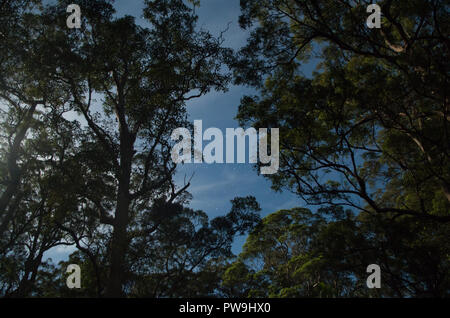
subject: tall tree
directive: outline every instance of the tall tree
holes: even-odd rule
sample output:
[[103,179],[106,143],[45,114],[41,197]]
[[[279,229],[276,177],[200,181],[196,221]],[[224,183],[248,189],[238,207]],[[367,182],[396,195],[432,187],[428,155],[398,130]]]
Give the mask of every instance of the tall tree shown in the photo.
[[[449,2],[428,0],[401,1],[378,1],[382,12],[381,29],[366,26],[368,1],[241,0],[241,26],[252,31],[247,45],[241,50],[234,63],[236,82],[252,85],[259,90],[260,95],[243,97],[237,116],[243,126],[280,127],[280,169],[278,174],[268,176],[276,190],[288,189],[321,211],[337,211],[348,208],[359,216],[338,226],[330,225],[330,229],[339,230],[341,235],[325,235],[321,239],[329,244],[319,250],[331,256],[334,271],[356,268],[361,272],[370,263],[380,264],[388,276],[389,289],[381,291],[377,296],[448,296],[448,258],[442,245],[448,244],[450,214],[449,107],[448,100],[449,72]],[[232,270],[249,280],[239,286],[251,290],[252,273],[239,262]],[[279,273],[272,270],[271,283],[277,294],[291,283],[273,284]],[[302,67],[308,62],[318,66],[311,76],[304,76]],[[428,263],[427,271],[418,271],[417,262]],[[310,268],[321,272],[320,262]],[[295,295],[310,295],[304,291]]]
[[[139,212],[139,222],[134,222],[130,230],[130,248],[126,259],[127,265],[124,293],[127,297],[211,297],[216,295],[219,289],[220,276],[233,256],[231,248],[235,236],[247,234],[260,220],[258,214],[260,208],[253,197],[233,199],[231,210],[225,215],[211,219],[202,211],[195,211],[176,203],[168,203],[163,200],[157,200],[150,210]],[[45,297],[51,296],[68,297],[90,297],[101,296],[104,284],[107,280],[107,250],[100,245],[96,251],[93,246],[83,247],[70,255],[69,259],[55,266],[47,263],[37,274],[34,290],[36,296]],[[81,268],[81,289],[70,290],[66,288],[66,269],[69,264],[78,264]],[[83,250],[86,248],[95,253],[96,262],[93,262],[90,255]],[[97,243],[105,240],[95,238]],[[84,237],[83,242],[87,242]]]
[[0,67],[0,88],[1,116],[3,132],[1,155],[3,163],[1,174],[0,217],[0,235],[2,235],[14,215],[14,211],[8,207],[19,189],[22,176],[26,174],[27,166],[23,159],[23,144],[29,135],[29,130],[35,121],[35,115],[39,112],[52,112],[65,101],[67,96],[64,90],[64,84],[51,78],[45,68],[43,61],[49,48],[41,41],[42,22],[38,16],[30,13],[35,10],[39,1],[17,1],[3,1],[0,7],[0,34],[2,38],[1,44]]
[[254,197],[233,198],[231,209],[226,215],[209,219],[204,211],[195,211],[177,204],[168,204],[164,202],[157,202],[151,211],[144,216],[144,220],[137,229],[138,233],[131,247],[132,252],[129,260],[133,275],[131,286],[134,295],[146,295],[156,297],[210,297],[214,295],[220,281],[220,274],[230,258],[234,256],[231,251],[231,246],[236,235],[246,235],[258,222],[260,208]]
[[65,110],[63,106],[68,100],[67,85],[49,73],[48,53],[51,49],[43,36],[43,16],[34,13],[39,11],[39,1],[11,1],[2,1],[0,8],[0,33],[2,37],[0,59],[0,120],[1,142],[0,153],[0,248],[1,295],[26,296],[30,294],[45,252],[58,245],[66,243],[62,239],[61,232],[54,229],[52,221],[54,209],[49,199],[51,188],[48,181],[58,172],[53,168],[64,161],[65,155],[73,149],[72,137],[77,127],[61,118]]
[[34,286],[39,269],[43,262],[45,253],[55,247],[62,245],[71,245],[72,243],[64,238],[64,232],[58,228],[57,224],[64,222],[70,210],[76,210],[77,202],[70,191],[74,188],[67,187],[68,181],[64,182],[65,178],[62,167],[69,168],[70,164],[69,158],[73,158],[79,127],[74,123],[41,113],[30,129],[33,138],[28,138],[23,142],[21,159],[27,164],[26,174],[21,177],[21,183],[7,211],[13,211],[13,217],[8,223],[0,239],[0,290],[2,295],[19,297],[30,296],[34,291]]
[[170,152],[172,144],[170,136],[174,128],[187,127],[185,101],[204,95],[211,89],[225,90],[229,77],[222,73],[222,63],[226,61],[229,51],[221,47],[221,39],[215,39],[208,32],[199,30],[195,26],[197,18],[192,10],[182,0],[146,1],[144,16],[151,26],[147,28],[137,25],[132,17],[115,18],[113,6],[107,1],[80,1],[79,6],[83,9],[83,20],[81,29],[68,29],[65,24],[65,10],[69,1],[60,1],[58,5],[47,7],[48,27],[48,41],[53,39],[55,67],[52,72],[54,76],[66,82],[71,88],[71,106],[84,120],[91,139],[99,146],[100,156],[94,160],[103,166],[100,174],[90,175],[94,168],[89,166],[83,181],[111,188],[109,193],[97,192],[84,194],[86,201],[98,210],[101,223],[112,227],[112,237],[109,243],[110,265],[108,284],[106,290],[106,296],[121,296],[126,274],[126,257],[130,243],[129,226],[134,222],[138,212],[150,207],[155,199],[165,198],[169,203],[182,199],[188,183],[177,190],[172,180],[176,165],[171,161]]
[[[275,189],[288,188],[311,204],[324,205],[345,205],[359,210],[394,215],[410,215],[423,219],[432,219],[447,223],[450,219],[449,174],[449,106],[448,101],[449,69],[447,61],[449,54],[449,14],[448,1],[379,1],[382,11],[382,24],[380,29],[366,27],[368,1],[312,1],[278,0],[262,1],[242,0],[241,4],[243,13],[240,19],[241,25],[246,28],[255,24],[247,46],[242,49],[235,65],[237,81],[260,87],[261,96],[248,96],[242,99],[238,117],[243,124],[268,127],[280,127],[280,173],[271,177]],[[313,57],[317,60],[319,70],[311,77],[304,77],[299,68]]]
[[[394,220],[362,212],[357,216],[349,210],[345,211],[340,207],[332,209],[325,209],[313,214],[310,210],[299,208],[288,210],[281,210],[266,216],[248,237],[242,252],[234,263],[227,268],[222,277],[221,289],[225,295],[232,297],[448,297],[450,290],[448,247],[448,224],[432,221],[426,221],[427,228],[423,228],[423,222],[405,215]],[[380,266],[381,274],[381,285],[379,289],[368,289],[366,285],[368,275],[366,271],[368,264],[376,264]]]

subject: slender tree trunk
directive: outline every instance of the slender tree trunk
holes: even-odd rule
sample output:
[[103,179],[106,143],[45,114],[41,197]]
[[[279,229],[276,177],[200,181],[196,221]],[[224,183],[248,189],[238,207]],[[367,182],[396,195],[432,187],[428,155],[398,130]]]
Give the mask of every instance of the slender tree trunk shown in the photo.
[[116,211],[115,225],[113,231],[111,247],[110,272],[106,292],[107,297],[122,297],[122,287],[124,280],[124,275],[126,270],[125,265],[125,258],[128,242],[127,232],[128,218],[128,199],[124,198],[125,194],[121,193],[118,201]]
[[20,298],[29,297],[34,287],[39,267],[42,262],[43,253],[39,253],[37,257],[28,261],[26,266],[24,278],[20,282],[19,286],[17,290],[12,297]]
[[128,247],[128,241],[127,228],[129,220],[130,191],[130,184],[131,166],[133,154],[133,143],[130,137],[126,133],[123,139],[121,136],[121,151],[120,174],[114,223],[113,233],[111,247],[110,272],[106,292],[106,297],[122,297],[123,293],[122,288],[124,281],[126,271],[125,260],[126,254]]
[[4,234],[14,216],[15,209],[11,209],[7,210],[7,208],[18,189],[20,184],[21,174],[22,173],[18,172],[13,174],[10,173],[11,179],[5,191],[0,198],[0,236],[4,237]]

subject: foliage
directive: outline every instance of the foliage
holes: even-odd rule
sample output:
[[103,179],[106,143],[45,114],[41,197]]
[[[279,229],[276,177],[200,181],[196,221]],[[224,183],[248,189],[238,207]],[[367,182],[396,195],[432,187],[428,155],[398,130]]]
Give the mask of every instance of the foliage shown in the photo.
[[[236,53],[222,46],[224,39],[198,27],[195,10],[200,0],[146,0],[143,15],[145,26],[137,24],[132,16],[117,17],[112,0],[80,0],[82,19],[81,29],[66,28],[68,0],[45,5],[37,0],[8,0],[0,3],[0,295],[7,297],[147,297],[213,297],[448,297],[450,288],[449,268],[450,174],[449,149],[449,2],[433,0],[378,0],[383,13],[381,30],[366,27],[368,1],[241,0],[240,25],[251,32],[246,46]],[[226,91],[233,77],[235,83],[253,86],[259,95],[243,97],[236,117],[242,125],[280,129],[280,171],[268,177],[276,191],[290,190],[314,211],[302,207],[274,212],[260,221],[258,204],[253,196],[235,198],[228,213],[209,220],[206,212],[189,209],[189,183],[175,184],[176,166],[170,158],[172,130],[188,126],[186,103],[213,90]],[[65,287],[66,267],[73,262],[82,267],[82,290],[70,290]],[[382,289],[366,289],[368,264],[380,264],[382,273]],[[57,265],[44,259],[47,252],[61,246],[73,246],[77,250]],[[236,258],[230,250],[234,237],[249,234],[242,253]],[[310,77],[301,73],[307,62],[317,66]]]
[[[242,124],[249,124],[259,127],[280,127],[281,140],[280,159],[281,173],[271,177],[275,189],[290,188],[310,204],[347,206],[364,211],[401,215],[405,214],[449,222],[449,147],[448,132],[449,126],[447,88],[448,84],[448,41],[444,35],[449,32],[448,5],[443,1],[382,1],[383,22],[381,29],[369,29],[364,26],[366,16],[364,2],[342,1],[241,1],[243,12],[240,21],[244,28],[256,24],[246,47],[242,49],[235,65],[236,80],[260,87],[261,96],[248,96],[242,99],[238,117]],[[299,67],[313,55],[318,61],[318,69],[310,79],[299,72]]]
[[[237,260],[228,267],[222,277],[222,291],[230,297],[379,297],[438,297],[449,296],[450,284],[448,273],[449,259],[448,225],[429,221],[425,225],[410,217],[393,220],[380,218],[363,212],[356,216],[349,211],[338,210],[325,218],[301,207],[290,210],[281,210],[265,217],[248,237],[243,249]],[[366,269],[369,264],[378,264],[381,268],[382,280],[381,289],[370,290],[366,286]]]

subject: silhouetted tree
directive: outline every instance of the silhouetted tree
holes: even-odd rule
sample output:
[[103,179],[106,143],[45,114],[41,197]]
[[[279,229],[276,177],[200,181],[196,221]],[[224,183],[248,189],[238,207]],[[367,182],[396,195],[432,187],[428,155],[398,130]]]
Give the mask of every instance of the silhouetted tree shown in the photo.
[[[262,96],[243,97],[238,116],[242,124],[251,124],[260,127],[280,127],[280,173],[270,177],[276,189],[289,188],[310,204],[323,205],[343,205],[365,211],[396,215],[408,214],[423,219],[433,219],[445,222],[450,221],[449,172],[449,109],[448,103],[449,69],[447,61],[449,56],[449,11],[447,1],[378,1],[382,9],[382,27],[370,29],[365,25],[367,1],[311,1],[279,0],[261,1],[245,0],[240,2],[243,13],[239,20],[244,28],[255,26],[247,45],[242,49],[235,65],[237,82],[249,83],[259,88]],[[309,78],[301,75],[300,66],[315,57],[319,69]]]

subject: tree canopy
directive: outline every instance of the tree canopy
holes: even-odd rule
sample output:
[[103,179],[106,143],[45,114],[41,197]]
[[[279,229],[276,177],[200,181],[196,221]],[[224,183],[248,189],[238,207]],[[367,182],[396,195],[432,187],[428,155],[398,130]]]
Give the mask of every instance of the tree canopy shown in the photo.
[[[378,0],[382,12],[380,29],[366,26],[368,1],[340,0],[241,0],[240,26],[249,33],[246,45],[236,51],[224,47],[224,32],[217,37],[198,26],[197,8],[201,1],[165,0],[145,0],[141,25],[131,16],[119,16],[111,0],[77,0],[82,11],[80,28],[67,28],[67,8],[72,1],[7,0],[0,2],[0,297],[448,297],[450,292],[450,162],[449,60],[450,2],[446,0]],[[176,164],[171,160],[172,132],[179,127],[190,127],[186,104],[213,91],[225,92],[231,84],[251,86],[256,94],[242,97],[236,118],[242,126],[280,128],[280,167],[278,173],[266,175],[275,191],[290,191],[298,197],[298,207],[273,211],[260,220],[261,207],[250,190],[231,200],[230,211],[211,218],[209,212],[190,208],[189,177],[182,184],[175,182]],[[368,264],[378,264],[383,272],[383,288],[368,289],[366,283]],[[82,270],[82,290],[66,288],[67,265],[78,264]],[[51,250],[69,246],[76,250],[57,265],[44,257]],[[235,237],[248,235],[240,255],[233,255],[231,248]],[[316,66],[312,74],[304,74],[306,64]]]
[[[320,1],[274,0],[262,1],[242,0],[240,24],[251,32],[247,45],[241,49],[234,62],[235,82],[255,86],[260,95],[243,97],[237,117],[243,125],[280,127],[280,172],[269,177],[275,190],[290,190],[310,206],[316,206],[318,215],[332,215],[342,210],[356,215],[345,222],[329,223],[325,226],[338,232],[341,227],[351,237],[341,237],[326,230],[324,235],[319,227],[294,236],[328,243],[311,256],[308,251],[292,254],[287,246],[285,254],[273,256],[269,251],[276,246],[265,247],[258,238],[267,238],[265,228],[251,235],[246,244],[247,248],[229,271],[235,270],[242,275],[263,275],[266,285],[254,288],[247,286],[247,295],[262,293],[266,296],[339,296],[360,295],[351,280],[364,272],[361,264],[380,264],[390,276],[388,286],[377,296],[448,296],[448,256],[439,244],[447,244],[450,205],[449,188],[449,105],[448,101],[449,73],[449,1],[378,1],[382,12],[381,29],[366,27],[368,1]],[[270,228],[298,210],[280,211],[266,219],[264,224]],[[311,291],[307,278],[295,279],[310,265],[318,276]],[[261,257],[271,258],[259,271],[242,265],[245,260],[255,260]],[[318,65],[311,76],[304,75],[300,69],[308,62]],[[289,280],[281,283],[278,274],[294,265],[288,275]],[[334,274],[331,281],[321,269],[323,264]],[[288,238],[271,233],[278,240],[285,242]],[[275,269],[269,269],[273,258],[277,259]],[[427,270],[421,271],[418,261],[427,265]],[[322,254],[329,251],[334,255],[330,260]],[[349,249],[356,252],[346,258]]]

